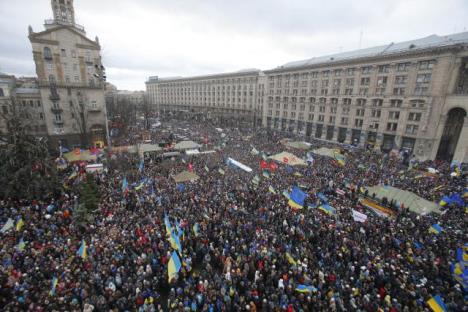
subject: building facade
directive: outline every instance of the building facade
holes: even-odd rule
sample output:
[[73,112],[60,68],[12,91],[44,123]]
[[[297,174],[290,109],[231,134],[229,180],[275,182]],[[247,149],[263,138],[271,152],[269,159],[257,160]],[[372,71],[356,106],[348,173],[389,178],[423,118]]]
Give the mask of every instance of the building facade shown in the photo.
[[442,37],[435,35],[412,41],[315,58],[309,60],[289,63],[266,72],[266,93],[263,114],[263,123],[265,127],[300,133],[309,137],[360,145],[369,144],[386,151],[396,147],[409,149],[418,159],[453,159],[468,162],[468,32]]
[[38,82],[39,91],[42,103],[49,142],[54,146],[60,145],[70,147],[104,146],[107,138],[106,127],[106,111],[104,91],[105,79],[104,68],[101,62],[99,38],[92,40],[88,39],[83,27],[75,23],[73,0],[51,0],[54,19],[45,21],[45,31],[35,32],[29,26],[29,37],[32,47]]
[[7,121],[15,118],[21,121],[25,128],[26,133],[36,136],[47,136],[47,130],[45,122],[45,117],[40,94],[36,79],[27,77],[17,78],[11,75],[0,74],[0,137],[6,136],[8,132]]
[[227,125],[260,124],[261,120],[264,95],[264,74],[258,70],[246,70],[244,71],[212,75],[182,78],[166,78],[150,77],[146,84],[149,103],[155,107],[163,114],[183,114],[201,120],[210,120],[216,123]]

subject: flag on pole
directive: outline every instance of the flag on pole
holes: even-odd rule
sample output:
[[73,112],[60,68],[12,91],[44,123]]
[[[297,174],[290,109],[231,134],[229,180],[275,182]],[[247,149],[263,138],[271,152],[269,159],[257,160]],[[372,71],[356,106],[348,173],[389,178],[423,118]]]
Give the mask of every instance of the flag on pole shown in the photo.
[[312,286],[309,286],[301,284],[297,286],[295,290],[300,293],[307,293],[316,292],[317,290],[318,289]]
[[169,239],[170,243],[172,248],[179,251],[179,253],[182,253],[182,248],[179,237],[180,236],[176,235],[175,231],[172,231],[172,232]]
[[367,218],[367,215],[353,209],[352,208],[352,213],[354,221],[363,223],[366,222]]
[[195,237],[198,237],[199,235],[199,224],[197,223],[196,222],[193,226],[193,230]]
[[322,210],[324,212],[329,215],[334,215],[336,210],[334,208],[327,204],[323,204],[319,206],[318,209]]
[[14,227],[14,220],[10,218],[9,218],[6,223],[5,223],[0,231],[0,233],[4,233],[8,231],[9,230]]
[[87,246],[85,240],[83,239],[80,247],[77,252],[77,255],[81,257],[82,259],[86,259],[87,257]]
[[433,224],[429,229],[429,231],[430,233],[439,234],[443,231],[443,229],[440,225],[436,223],[437,224]]
[[180,270],[181,266],[181,262],[179,257],[176,251],[173,251],[170,259],[168,263],[168,279],[170,283],[175,277]]
[[447,310],[447,308],[444,303],[440,295],[435,295],[437,296],[434,296],[430,299],[427,302],[427,303],[431,309],[435,312],[446,312]]
[[260,163],[261,170],[262,169],[267,169],[268,167],[268,165],[266,161],[262,159]]
[[49,291],[49,295],[52,296],[54,296],[56,291],[56,287],[58,283],[58,279],[57,277],[53,277],[51,285],[51,290]]
[[126,192],[128,192],[128,182],[125,176],[122,182],[122,191],[125,195]]
[[18,251],[24,251],[26,243],[25,245],[25,243],[23,238],[22,237],[16,247]]
[[299,188],[295,186],[294,186],[290,195],[289,202],[288,201],[289,206],[293,208],[294,209],[302,209],[304,205],[304,201],[307,196],[308,195]]
[[17,223],[16,226],[16,231],[21,231],[22,227],[23,229],[24,223],[24,222],[22,218],[20,218]]
[[294,265],[298,264],[297,263],[293,257],[292,257],[290,253],[286,252],[285,255],[286,258],[289,264]]

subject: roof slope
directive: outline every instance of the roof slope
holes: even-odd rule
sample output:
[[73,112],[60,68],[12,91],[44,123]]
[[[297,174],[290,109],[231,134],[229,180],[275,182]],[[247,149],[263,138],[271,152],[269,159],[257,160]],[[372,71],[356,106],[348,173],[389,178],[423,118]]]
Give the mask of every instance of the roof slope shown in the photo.
[[299,67],[311,65],[355,59],[366,57],[371,57],[388,55],[431,48],[443,47],[461,44],[468,44],[468,32],[463,32],[444,36],[439,36],[434,34],[423,38],[396,43],[390,43],[385,45],[362,49],[340,53],[317,57],[305,60],[290,62],[275,69]]

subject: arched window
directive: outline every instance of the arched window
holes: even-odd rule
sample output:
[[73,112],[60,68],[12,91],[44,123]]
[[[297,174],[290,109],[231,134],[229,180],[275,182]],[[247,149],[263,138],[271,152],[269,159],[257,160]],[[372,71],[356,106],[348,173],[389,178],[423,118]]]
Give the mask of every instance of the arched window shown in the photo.
[[52,59],[52,54],[50,48],[46,47],[44,47],[44,58],[50,60]]

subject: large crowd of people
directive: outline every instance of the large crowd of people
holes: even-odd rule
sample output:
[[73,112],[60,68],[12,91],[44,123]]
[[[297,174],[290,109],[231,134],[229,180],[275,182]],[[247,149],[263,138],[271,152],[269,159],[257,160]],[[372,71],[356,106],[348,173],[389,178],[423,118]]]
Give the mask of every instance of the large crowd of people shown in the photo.
[[[412,192],[437,203],[443,195],[463,192],[467,186],[465,174],[451,175],[450,164],[440,161],[412,162],[410,168],[397,156],[389,156],[369,149],[341,147],[347,158],[344,165],[329,157],[309,154],[314,159],[305,166],[291,166],[282,162],[264,169],[260,164],[272,163],[268,156],[287,150],[281,141],[286,135],[262,130],[217,129],[211,125],[167,120],[162,127],[202,144],[202,149],[216,152],[165,159],[147,157],[142,165],[137,155],[122,153],[107,155],[106,170],[93,174],[100,192],[99,208],[85,227],[76,223],[73,215],[81,201],[76,187],[85,175],[69,175],[81,169],[72,163],[63,174],[64,182],[69,185],[59,198],[41,198],[31,202],[18,199],[3,199],[0,203],[0,228],[13,219],[14,226],[0,234],[0,306],[2,311],[329,311],[430,311],[427,301],[439,294],[449,311],[466,311],[466,292],[451,274],[450,263],[455,261],[457,248],[466,244],[467,221],[465,207],[449,206],[441,207],[442,213],[418,214],[405,208],[404,203],[388,218],[377,215],[360,204],[361,188],[377,185],[389,185]],[[290,189],[297,185],[308,195],[303,209],[292,209],[282,192]],[[188,168],[199,176],[198,180],[177,185],[172,177]],[[174,250],[180,259],[181,267],[173,279],[168,279],[168,268]],[[317,194],[323,194],[336,213],[330,214],[313,207],[321,200]],[[180,248],[174,248],[167,229],[167,219],[180,237]],[[253,169],[249,172],[226,164],[228,156]],[[367,214],[367,222],[355,222],[351,209]],[[337,146],[323,141],[311,141],[310,149]],[[308,159],[306,150],[290,149],[299,158]],[[434,224],[439,224],[444,230],[439,234],[427,231]],[[153,141],[162,141],[169,131],[155,134]],[[437,169],[437,174],[420,176],[428,167]]]

